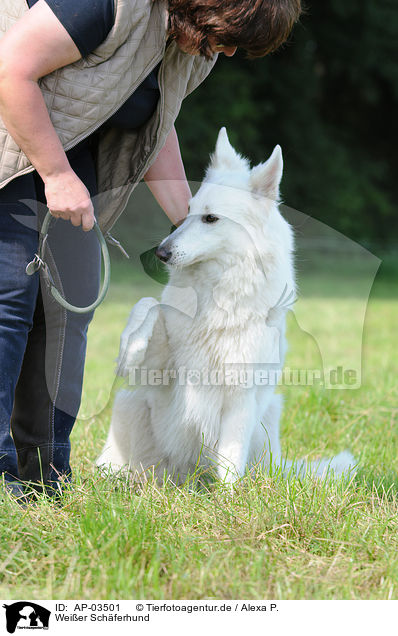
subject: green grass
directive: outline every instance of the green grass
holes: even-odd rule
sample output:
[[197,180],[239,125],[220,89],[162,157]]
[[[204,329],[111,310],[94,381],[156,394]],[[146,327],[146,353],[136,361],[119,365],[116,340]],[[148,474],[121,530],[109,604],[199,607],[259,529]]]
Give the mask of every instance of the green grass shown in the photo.
[[[360,461],[361,469],[357,478],[322,483],[309,477],[282,479],[278,473],[243,478],[232,491],[219,482],[195,492],[190,483],[180,488],[150,484],[131,490],[123,479],[101,477],[93,467],[93,461],[99,452],[109,426],[114,364],[121,332],[132,304],[143,295],[160,295],[161,286],[119,264],[114,268],[112,288],[106,301],[98,310],[91,328],[81,416],[72,435],[74,486],[57,505],[45,499],[23,510],[8,497],[3,497],[0,536],[0,598],[91,598],[100,599],[157,598],[192,599],[211,598],[334,599],[398,599],[398,513],[397,504],[398,441],[397,336],[396,319],[398,307],[395,278],[385,275],[376,280],[367,311],[364,338],[362,389],[352,391],[330,391],[317,387],[284,387],[285,405],[282,426],[283,451],[290,457],[331,455],[348,447]],[[346,322],[355,319],[355,294],[349,294],[358,281],[345,279],[338,284],[325,273],[306,278],[301,313],[303,318],[344,313]],[[287,365],[312,368],[319,364],[319,348],[293,317],[289,321],[289,351]]]

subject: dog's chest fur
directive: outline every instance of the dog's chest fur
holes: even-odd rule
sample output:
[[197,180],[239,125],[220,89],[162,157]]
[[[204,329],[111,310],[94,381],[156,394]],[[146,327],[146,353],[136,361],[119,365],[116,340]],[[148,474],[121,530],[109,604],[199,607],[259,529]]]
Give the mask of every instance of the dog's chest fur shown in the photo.
[[[175,438],[179,440],[180,453],[185,446],[187,462],[189,453],[196,453],[204,440],[207,446],[216,447],[220,434],[220,425],[223,408],[233,392],[254,390],[263,394],[270,392],[268,387],[243,388],[238,385],[225,385],[225,373],[232,369],[246,370],[274,360],[281,366],[280,343],[285,317],[281,316],[281,329],[270,328],[267,324],[267,312],[264,302],[260,304],[262,312],[257,308],[248,313],[249,304],[242,299],[231,308],[229,297],[222,298],[219,293],[215,299],[215,285],[204,280],[185,277],[182,281],[173,275],[162,296],[162,307],[170,354],[167,366],[180,374],[164,391],[162,400],[158,392],[153,403],[152,415],[157,422],[164,420],[164,430],[168,429],[168,438],[161,441],[169,447],[171,454],[175,444]],[[200,297],[188,293],[180,295],[180,302],[176,308],[176,286],[180,289],[200,289]],[[171,403],[175,417],[172,423],[168,417]],[[263,399],[258,397],[259,404],[263,404]],[[197,438],[197,443],[193,444],[193,438]]]
[[[173,355],[173,363],[176,367],[183,366],[196,369],[223,370],[226,364],[267,364],[281,361],[281,345],[284,339],[285,325],[285,312],[281,312],[277,320],[270,324],[268,320],[272,303],[263,287],[253,287],[252,294],[255,299],[239,296],[230,286],[221,285],[216,281],[209,281],[197,274],[195,275],[172,276],[162,295],[162,302],[169,347]],[[235,271],[235,284],[239,285],[239,274]],[[179,300],[176,304],[176,289],[180,289]],[[195,289],[200,290],[200,295],[195,293]]]

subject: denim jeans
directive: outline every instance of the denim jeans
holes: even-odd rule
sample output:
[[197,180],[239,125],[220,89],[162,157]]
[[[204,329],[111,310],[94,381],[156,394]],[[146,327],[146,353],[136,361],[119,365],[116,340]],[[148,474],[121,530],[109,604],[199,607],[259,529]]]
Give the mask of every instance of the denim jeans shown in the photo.
[[[8,481],[21,480],[55,485],[60,477],[70,479],[70,436],[80,404],[86,347],[87,329],[93,314],[76,314],[65,310],[53,299],[39,273],[29,276],[25,272],[26,265],[33,259],[38,247],[38,226],[42,221],[47,210],[45,206],[44,185],[36,172],[15,179],[0,191],[0,471]],[[100,282],[100,248],[94,232],[85,232],[60,218],[51,222],[45,258],[57,286],[71,303],[80,306],[91,304],[97,295]],[[68,153],[71,165],[93,197],[96,193],[96,175],[89,142],[84,142]]]

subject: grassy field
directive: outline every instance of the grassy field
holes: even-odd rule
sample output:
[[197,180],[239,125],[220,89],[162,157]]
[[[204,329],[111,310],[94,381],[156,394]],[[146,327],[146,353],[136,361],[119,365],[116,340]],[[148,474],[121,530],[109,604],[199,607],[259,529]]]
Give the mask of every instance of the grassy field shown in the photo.
[[[282,426],[283,448],[288,457],[320,457],[349,448],[360,461],[361,471],[356,478],[321,483],[309,477],[282,479],[278,472],[240,480],[232,492],[220,482],[196,493],[189,485],[179,488],[150,484],[132,491],[124,481],[100,477],[92,463],[100,450],[109,425],[114,364],[121,330],[132,304],[143,295],[160,295],[161,286],[121,264],[114,268],[112,288],[105,303],[98,310],[91,328],[81,416],[72,435],[74,487],[57,506],[45,499],[24,510],[6,496],[1,505],[3,523],[0,532],[0,598],[82,598],[105,599],[149,598],[198,599],[208,598],[337,599],[398,599],[398,532],[397,487],[398,457],[397,318],[398,302],[395,272],[384,265],[373,287],[366,314],[362,368],[362,387],[358,390],[325,390],[318,386],[284,386],[285,404]],[[320,316],[343,316],[347,329],[358,313],[358,278],[339,277],[339,283],[327,272],[307,274],[303,287],[299,322],[292,316],[289,322],[289,352],[287,364],[293,368],[313,368],[319,365],[319,349],[311,335],[299,327],[302,321],[319,319],[327,339],[345,338],[344,332],[336,336],[332,321],[320,320]]]

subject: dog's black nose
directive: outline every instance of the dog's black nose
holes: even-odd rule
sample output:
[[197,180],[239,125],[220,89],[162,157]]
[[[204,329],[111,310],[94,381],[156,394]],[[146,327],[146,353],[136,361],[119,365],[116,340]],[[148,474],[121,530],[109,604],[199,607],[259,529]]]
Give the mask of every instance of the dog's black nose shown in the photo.
[[166,249],[159,246],[156,250],[155,253],[156,255],[161,261],[166,263],[170,260],[172,253],[171,251],[167,251]]

